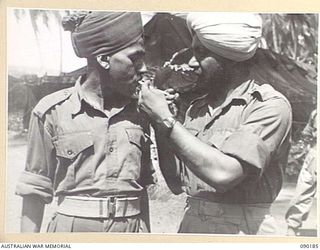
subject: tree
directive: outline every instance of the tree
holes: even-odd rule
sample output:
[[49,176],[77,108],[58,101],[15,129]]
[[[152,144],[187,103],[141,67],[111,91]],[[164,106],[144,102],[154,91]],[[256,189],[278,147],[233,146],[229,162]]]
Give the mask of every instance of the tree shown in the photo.
[[36,40],[39,54],[42,65],[43,65],[43,60],[42,55],[40,50],[39,35],[39,18],[43,24],[50,30],[49,20],[52,18],[57,22],[60,28],[59,37],[60,63],[60,75],[62,72],[62,56],[63,52],[62,39],[62,33],[63,31],[61,25],[62,17],[61,12],[64,12],[65,14],[69,14],[69,11],[47,10],[29,9],[31,10],[21,9],[14,9],[14,14],[17,20],[20,21],[28,16],[30,19],[32,27]]
[[269,49],[277,53],[288,56],[290,58],[296,61],[298,65],[306,70],[311,77],[316,78],[317,72],[317,57],[318,35],[318,14],[261,14],[264,23],[263,26],[263,34]]

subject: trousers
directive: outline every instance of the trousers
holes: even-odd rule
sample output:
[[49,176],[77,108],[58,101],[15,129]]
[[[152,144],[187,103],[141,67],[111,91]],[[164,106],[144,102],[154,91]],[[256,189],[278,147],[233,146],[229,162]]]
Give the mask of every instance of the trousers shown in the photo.
[[130,233],[146,233],[150,232],[150,231],[144,220],[139,215],[130,217],[110,218],[89,218],[72,216],[56,213],[53,217],[48,226],[47,231],[48,233],[59,232],[107,232]]
[[231,234],[254,235],[279,235],[280,230],[277,222],[274,217],[270,213],[270,204],[226,204],[211,202],[200,199],[189,197],[185,209],[185,213],[179,228],[178,233],[190,233],[213,234]]

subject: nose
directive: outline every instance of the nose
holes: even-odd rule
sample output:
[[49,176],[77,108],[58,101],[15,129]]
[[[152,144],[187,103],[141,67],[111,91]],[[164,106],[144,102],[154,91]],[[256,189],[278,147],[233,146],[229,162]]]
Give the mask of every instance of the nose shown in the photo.
[[189,60],[188,65],[193,68],[198,68],[200,66],[198,61],[197,60],[193,55],[192,58]]

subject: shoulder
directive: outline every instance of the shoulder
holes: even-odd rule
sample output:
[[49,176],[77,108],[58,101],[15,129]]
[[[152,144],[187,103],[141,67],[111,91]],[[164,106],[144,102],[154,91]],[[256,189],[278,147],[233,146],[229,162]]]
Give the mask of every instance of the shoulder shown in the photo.
[[262,102],[266,102],[274,100],[276,100],[279,102],[285,103],[291,110],[291,106],[290,103],[286,97],[281,93],[275,89],[274,88],[274,87],[269,84],[264,84],[262,85],[257,85],[255,86],[253,94],[258,93],[259,93],[260,99]]
[[41,118],[51,109],[56,105],[61,103],[68,99],[70,97],[74,90],[74,87],[70,87],[72,88],[63,89],[48,95],[42,98],[35,107],[33,111],[35,114]]
[[290,128],[292,123],[292,109],[290,104],[287,98],[283,94],[276,90],[269,84],[265,84],[261,85],[255,85],[254,91],[250,94],[254,97],[248,106],[247,113],[245,111],[246,117],[254,117],[255,119],[260,120],[265,123],[272,123],[280,125],[284,128]]

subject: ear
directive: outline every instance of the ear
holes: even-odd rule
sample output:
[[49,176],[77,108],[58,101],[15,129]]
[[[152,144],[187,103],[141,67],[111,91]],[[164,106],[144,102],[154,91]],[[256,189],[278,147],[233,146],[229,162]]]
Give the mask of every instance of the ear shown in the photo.
[[96,57],[96,59],[99,65],[105,69],[108,70],[110,67],[110,62],[109,64],[110,57],[105,55],[100,55]]

